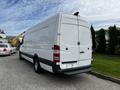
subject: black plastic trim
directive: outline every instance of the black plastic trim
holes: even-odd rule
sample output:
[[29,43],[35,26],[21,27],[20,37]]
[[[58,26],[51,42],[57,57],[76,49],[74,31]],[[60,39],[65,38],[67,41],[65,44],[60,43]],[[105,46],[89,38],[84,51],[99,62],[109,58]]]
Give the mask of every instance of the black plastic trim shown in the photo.
[[62,64],[66,64],[73,63],[77,63],[77,61],[68,61],[66,62],[62,62]]
[[[39,58],[39,62],[46,64],[50,66],[52,66],[53,72],[56,73],[62,73],[73,72],[83,70],[90,69],[91,65],[81,67],[73,68],[65,69],[61,69],[59,65],[56,65],[56,63],[46,59],[39,57],[37,58]],[[29,58],[33,58],[34,56],[26,53],[24,52],[19,52],[22,54],[29,57]],[[71,62],[68,63],[72,63],[74,62],[75,63],[77,61],[73,61]],[[69,62],[62,62],[63,63],[67,63]]]

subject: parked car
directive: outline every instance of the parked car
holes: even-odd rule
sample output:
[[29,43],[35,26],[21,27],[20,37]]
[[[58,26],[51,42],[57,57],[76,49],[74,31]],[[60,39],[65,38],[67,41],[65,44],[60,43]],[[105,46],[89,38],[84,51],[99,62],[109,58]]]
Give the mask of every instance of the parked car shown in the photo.
[[72,15],[61,13],[59,13],[38,24],[25,32],[25,37],[24,35],[23,43],[20,48],[19,55],[20,59],[22,59],[24,58],[34,64],[34,68],[35,72],[39,72],[43,69],[53,73],[59,73],[70,74],[68,75],[86,72],[90,71],[92,56],[92,41],[91,36],[90,25],[83,17],[79,16]]
[[9,43],[0,43],[0,55],[10,55],[16,52],[16,48],[11,46]]

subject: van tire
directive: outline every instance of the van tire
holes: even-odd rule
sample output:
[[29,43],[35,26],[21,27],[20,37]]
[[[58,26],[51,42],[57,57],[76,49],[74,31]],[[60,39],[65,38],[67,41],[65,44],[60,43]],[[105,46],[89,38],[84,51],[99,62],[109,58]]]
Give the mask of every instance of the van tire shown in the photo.
[[34,60],[34,71],[37,73],[41,73],[42,71],[42,69],[40,65],[39,61],[37,57],[35,57]]
[[19,60],[24,60],[24,59],[19,51]]

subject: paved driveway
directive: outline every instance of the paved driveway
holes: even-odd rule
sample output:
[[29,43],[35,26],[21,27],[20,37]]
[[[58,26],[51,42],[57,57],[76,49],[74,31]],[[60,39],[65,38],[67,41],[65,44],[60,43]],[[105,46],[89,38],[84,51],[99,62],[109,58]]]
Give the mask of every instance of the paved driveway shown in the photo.
[[87,74],[80,74],[73,76],[56,76],[53,74],[46,72],[41,73],[43,74],[36,74],[33,69],[33,65],[30,63],[26,61],[20,61],[18,58],[18,54],[15,54],[11,56],[1,57],[0,58],[0,90],[120,90],[120,85],[109,81],[100,79],[94,76]]

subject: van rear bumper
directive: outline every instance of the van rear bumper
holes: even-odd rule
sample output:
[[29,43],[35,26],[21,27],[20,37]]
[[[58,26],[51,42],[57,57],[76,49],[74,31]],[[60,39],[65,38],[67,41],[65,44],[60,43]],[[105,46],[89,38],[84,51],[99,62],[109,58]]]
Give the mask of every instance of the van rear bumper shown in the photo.
[[56,73],[61,73],[69,75],[82,73],[91,71],[91,65],[88,65],[86,66],[74,68],[64,69],[60,69],[60,67],[58,66],[54,66],[53,68],[53,72]]

